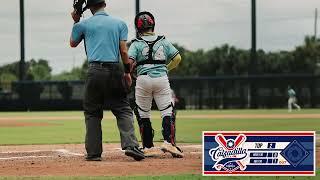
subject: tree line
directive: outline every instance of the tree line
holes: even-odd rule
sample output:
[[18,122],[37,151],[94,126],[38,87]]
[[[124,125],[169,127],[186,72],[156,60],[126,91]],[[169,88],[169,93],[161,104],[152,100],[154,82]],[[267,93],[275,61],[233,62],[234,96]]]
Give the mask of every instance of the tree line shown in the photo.
[[[178,48],[183,58],[183,60],[177,70],[172,71],[171,75],[180,76],[204,76],[239,75],[247,75],[249,70],[250,62],[250,50],[239,49],[233,46],[231,46],[226,44],[219,47],[214,48],[207,51],[202,50],[192,51],[186,50],[185,48],[178,46]],[[291,51],[267,52],[261,49],[257,51],[257,58],[255,64],[255,73],[259,75],[264,74],[313,74],[317,75],[320,74],[320,39],[316,39],[313,37],[306,36],[303,45],[295,47],[295,49]]]
[[[169,73],[172,76],[208,76],[247,75],[250,64],[250,50],[240,49],[226,44],[206,51],[202,49],[194,51],[189,50],[179,45],[175,44],[179,51],[183,59],[178,68]],[[259,75],[264,74],[309,74],[320,75],[320,40],[310,36],[306,36],[302,45],[296,47],[291,51],[266,52],[263,50],[257,50],[257,58],[255,64],[255,73]],[[43,80],[84,80],[85,78],[88,65],[87,61],[84,61],[83,65],[61,73],[56,75],[52,74],[52,69],[49,65],[47,60],[43,59],[35,60],[33,59],[26,62],[26,80],[36,81]],[[19,76],[19,62],[14,62],[0,67],[0,83],[9,83],[13,81],[17,81]]]

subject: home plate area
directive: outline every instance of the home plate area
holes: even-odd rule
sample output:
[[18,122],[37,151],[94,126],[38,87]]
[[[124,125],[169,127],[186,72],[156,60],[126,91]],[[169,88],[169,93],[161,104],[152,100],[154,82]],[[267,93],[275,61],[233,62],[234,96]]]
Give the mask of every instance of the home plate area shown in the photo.
[[[125,156],[119,144],[104,144],[104,152],[102,156],[103,160],[100,162],[92,162],[84,161],[85,149],[83,144],[71,144],[67,145],[34,145],[12,146],[0,146],[0,176],[112,176],[163,175],[188,174],[201,174],[202,155],[201,153],[202,145],[183,144],[179,147],[184,151],[185,157],[183,158],[174,158],[168,153],[161,153],[161,155],[157,157],[148,158],[138,162],[129,157]],[[155,146],[159,147],[160,143]]]

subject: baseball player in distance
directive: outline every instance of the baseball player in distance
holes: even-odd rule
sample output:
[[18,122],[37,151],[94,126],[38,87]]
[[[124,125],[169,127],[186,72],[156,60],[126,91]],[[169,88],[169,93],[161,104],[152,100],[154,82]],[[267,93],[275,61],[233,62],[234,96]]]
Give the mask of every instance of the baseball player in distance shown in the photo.
[[289,95],[288,104],[288,112],[292,112],[292,105],[298,109],[299,110],[301,110],[301,107],[297,104],[297,100],[295,91],[289,86],[288,87],[288,97]]
[[181,61],[181,57],[178,50],[163,36],[159,36],[154,33],[155,21],[154,16],[149,12],[142,12],[137,14],[134,21],[136,30],[139,36],[132,43],[129,49],[129,58],[136,62],[137,74],[137,78],[135,90],[135,95],[138,115],[137,116],[143,147],[145,157],[157,156],[160,152],[154,146],[153,141],[154,131],[150,122],[152,101],[154,99],[161,113],[162,121],[162,133],[164,141],[161,147],[161,151],[171,153],[173,157],[182,158],[184,155],[180,149],[176,146],[175,137],[175,118],[173,118],[173,105],[170,86],[167,74],[171,70],[175,68]]

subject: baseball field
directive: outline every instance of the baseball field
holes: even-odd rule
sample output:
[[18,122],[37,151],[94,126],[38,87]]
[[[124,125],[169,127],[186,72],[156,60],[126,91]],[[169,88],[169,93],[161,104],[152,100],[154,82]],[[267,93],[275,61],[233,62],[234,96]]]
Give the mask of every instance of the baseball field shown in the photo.
[[[185,158],[181,159],[173,159],[168,153],[154,158],[147,158],[139,163],[127,157],[120,151],[119,136],[115,119],[110,112],[105,112],[103,122],[103,137],[104,145],[103,162],[84,162],[84,136],[85,130],[83,112],[77,112],[0,112],[0,179],[110,179],[215,179],[219,180],[232,179],[236,180],[259,179],[280,179],[320,179],[320,175],[313,177],[201,177],[202,156],[201,151],[201,131],[234,130],[274,131],[309,130],[320,132],[320,111],[316,109],[306,109],[289,113],[284,109],[282,110],[227,110],[179,111],[177,119],[177,137],[178,145],[184,150]],[[155,132],[155,139],[158,147],[161,142],[161,122],[159,112],[152,112],[152,121]],[[317,157],[320,156],[320,152],[317,147]],[[320,162],[318,157],[317,164]],[[135,123],[137,131],[137,123]]]

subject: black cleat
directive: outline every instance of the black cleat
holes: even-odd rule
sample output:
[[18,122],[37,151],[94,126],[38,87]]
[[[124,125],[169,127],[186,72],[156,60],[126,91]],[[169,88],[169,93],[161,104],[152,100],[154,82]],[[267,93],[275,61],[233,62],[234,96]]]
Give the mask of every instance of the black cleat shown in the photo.
[[88,161],[102,161],[102,160],[101,156],[86,156],[85,160]]
[[139,161],[140,161],[145,158],[145,157],[142,151],[137,147],[127,147],[125,150],[125,155],[132,157],[134,160]]

